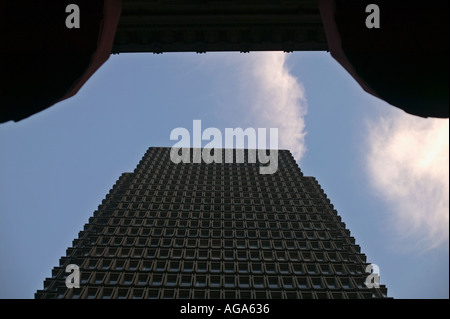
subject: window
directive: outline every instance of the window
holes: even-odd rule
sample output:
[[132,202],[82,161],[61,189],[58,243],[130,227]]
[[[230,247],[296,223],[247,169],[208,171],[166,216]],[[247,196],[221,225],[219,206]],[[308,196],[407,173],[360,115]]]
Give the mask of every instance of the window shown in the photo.
[[340,261],[336,252],[327,252],[328,259],[333,262],[335,262]]
[[224,239],[224,248],[234,248],[234,241],[231,239]]
[[255,298],[258,299],[266,299],[270,298],[270,292],[266,292],[265,290],[261,291],[256,290],[254,293],[255,293]]
[[224,257],[224,259],[227,260],[234,260],[234,251],[232,250],[225,250],[223,251]]
[[126,264],[126,260],[122,259],[117,259],[115,265],[114,269],[120,271],[124,269]]
[[146,286],[148,282],[148,276],[149,278],[148,274],[142,274],[142,273],[138,275],[137,280],[137,285],[144,286]]
[[210,255],[211,260],[221,260],[222,258],[222,250],[218,249],[212,249]]
[[209,246],[209,239],[202,238],[200,239],[199,240],[199,247],[202,248],[208,248]]
[[195,238],[188,238],[186,242],[186,247],[193,248],[197,247],[197,239]]
[[147,238],[141,237],[139,237],[136,241],[136,246],[146,246],[147,244]]
[[272,261],[274,260],[273,256],[273,252],[269,250],[263,250],[262,252],[263,256],[262,256],[265,261]]
[[247,260],[247,251],[245,250],[236,250],[236,256],[238,260]]
[[340,288],[337,279],[333,277],[325,277],[324,280],[327,288],[332,289],[336,289]]
[[166,261],[163,261],[159,260],[154,263],[154,271],[158,272],[162,272],[166,271]]
[[292,289],[296,288],[296,285],[294,279],[290,276],[283,276],[282,279],[282,285],[284,289]]
[[[141,236],[146,237],[150,236],[151,232],[151,228],[143,228],[141,230]],[[151,227],[151,225],[149,226]]]
[[133,288],[131,292],[131,297],[134,299],[142,299],[144,298],[145,290],[141,288]]
[[117,298],[120,299],[126,299],[128,294],[128,289],[126,288],[120,288],[118,289]]
[[181,275],[180,276],[180,286],[183,287],[190,287],[192,284],[192,280],[193,276],[188,274],[183,274]]
[[276,258],[276,260],[280,261],[284,261],[287,260],[286,252],[281,250],[282,251],[277,251],[275,252]]
[[93,280],[93,283],[98,284],[103,284],[105,281],[106,277],[106,273],[104,272],[99,272],[95,273]]
[[259,231],[259,235],[261,239],[268,239],[272,237],[269,235],[269,231],[264,229],[260,230]]
[[153,274],[151,278],[151,286],[161,286],[163,282],[162,283],[163,279],[163,275],[161,274]]
[[[160,242],[161,247],[171,247],[172,245],[172,238],[162,238]],[[166,236],[171,237],[173,236],[173,228],[172,230],[172,234],[170,235],[167,234],[167,228],[166,230]]]
[[308,274],[318,274],[319,272],[317,268],[316,264],[312,263],[309,263],[304,266],[306,266],[306,270]]
[[170,260],[169,263],[168,271],[171,272],[176,272],[178,273],[180,269],[181,265],[181,262],[177,260]]
[[148,248],[146,251],[146,258],[150,258],[152,259],[156,257],[157,250],[154,248]]
[[238,275],[238,284],[239,288],[249,288],[250,286],[250,276],[246,275]]
[[[203,249],[198,251],[198,259],[207,260],[209,257],[209,253],[208,249]],[[215,256],[217,256],[216,254]],[[219,252],[220,254],[220,251]]]
[[199,220],[190,220],[189,227],[195,228],[199,228]]
[[149,245],[149,246],[154,247],[158,247],[159,245],[159,238],[150,238]]
[[254,273],[263,273],[263,267],[262,263],[258,262],[252,262],[251,264],[250,262],[251,272]]
[[271,241],[269,240],[262,240],[260,241],[261,245],[261,248],[264,249],[270,249],[272,248]]
[[351,278],[347,277],[339,277],[340,285],[342,288],[347,289],[351,289],[355,287],[354,283],[352,282]]
[[[267,284],[269,288],[274,289],[280,288],[279,278],[276,276],[267,276]],[[272,298],[274,298],[273,295]]]
[[243,239],[237,239],[236,242],[236,248],[245,249],[246,247],[246,241]]
[[224,287],[227,288],[234,288],[236,287],[235,280],[235,276],[233,275],[225,275],[224,278]]
[[233,226],[233,222],[230,220],[225,220],[223,223],[223,227],[226,229],[231,229],[235,228]]
[[294,237],[293,232],[288,230],[283,230],[282,232],[281,230],[282,237],[285,239],[293,239]]
[[278,263],[278,266],[280,274],[290,274],[291,272],[289,265],[287,262],[282,262]]
[[224,272],[227,273],[234,273],[235,271],[234,266],[235,266],[234,262],[224,262]]
[[194,270],[194,262],[192,261],[185,261],[184,260],[183,265],[182,271],[185,272],[193,272]]
[[219,275],[210,275],[209,277],[210,287],[215,288],[221,287],[221,276]]
[[290,228],[290,227],[289,223],[282,221],[280,223],[279,221],[280,229],[283,230],[289,230]]
[[178,292],[178,298],[181,299],[190,299],[190,290],[188,289],[179,289]]
[[276,274],[277,272],[276,268],[275,263],[270,262],[266,262],[264,265],[265,269],[265,272],[268,274]]
[[212,239],[211,242],[211,247],[214,249],[218,249],[222,247],[222,243],[221,239]]
[[110,269],[112,263],[112,259],[102,259],[99,265],[99,268],[103,270],[107,270]]
[[125,273],[123,276],[123,280],[122,284],[125,285],[131,285],[133,282],[134,278],[134,274],[132,273]]
[[205,275],[197,275],[199,274],[195,275],[195,279],[194,284],[195,287],[206,287],[207,285],[207,276]]
[[253,287],[259,289],[265,288],[266,285],[265,284],[264,276],[253,276]]
[[266,229],[268,228],[265,221],[259,220],[257,223],[257,229],[262,230],[262,229]]
[[259,247],[258,240],[249,240],[247,241],[248,245],[248,248],[251,249],[258,249]]
[[111,245],[116,246],[120,246],[123,240],[123,238],[121,237],[113,237],[113,239],[111,243]]
[[345,266],[341,264],[333,264],[333,266],[334,270],[337,275],[343,275],[347,274],[347,271],[345,270]]
[[97,264],[99,263],[99,259],[95,258],[91,259],[88,259],[87,268],[90,269],[95,269]]
[[140,260],[131,259],[128,264],[128,270],[132,271],[136,271],[137,270],[139,266]]
[[143,271],[149,271],[151,270],[153,265],[153,261],[145,260],[142,262],[141,269]]
[[197,238],[199,236],[198,231],[198,229],[189,229],[188,232],[187,236],[193,238],[191,237]]
[[175,247],[182,247],[186,246],[184,244],[184,238],[174,238],[173,245]]
[[170,273],[166,274],[166,286],[175,286],[177,285],[177,281],[178,275],[176,274],[175,274]]
[[225,239],[226,238],[233,238],[234,236],[234,231],[232,230],[225,229],[223,233]]
[[273,248],[278,250],[280,249],[284,249],[283,241],[281,240],[274,240],[273,243]]
[[313,288],[316,289],[323,289],[325,287],[323,282],[321,278],[319,277],[310,277],[312,285]]
[[306,277],[297,277],[297,282],[299,290],[300,289],[308,289],[310,288],[310,284],[308,278]]
[[160,249],[159,252],[158,257],[162,259],[166,259],[169,258],[170,254],[170,250],[166,248],[162,249]]
[[202,228],[209,228],[210,226],[210,221],[208,220],[200,220],[199,223],[199,227]]
[[314,257],[312,253],[308,251],[302,251],[301,254],[304,261],[314,261]]
[[328,264],[324,263],[320,263],[322,264],[319,264],[320,273],[327,275],[333,274],[333,272],[332,267]]
[[185,249],[184,254],[184,258],[187,259],[194,259],[196,254],[195,251],[195,249],[191,249],[187,248],[189,249]]
[[113,297],[114,293],[114,288],[105,287],[104,289],[103,287],[102,294],[102,299],[111,299]]
[[248,263],[244,262],[238,262],[237,265],[237,272],[240,273],[248,273],[249,271],[248,267]]
[[198,261],[197,264],[197,272],[200,273],[206,273],[208,270],[208,262],[206,261]]
[[210,269],[211,273],[220,273],[221,271],[221,263],[219,262],[211,262],[210,265]]
[[174,236],[175,232],[175,229],[173,228],[166,228],[164,231],[164,236],[169,237],[170,237]]
[[239,230],[239,229],[235,231],[236,237],[237,238],[246,238],[245,231],[246,230]]

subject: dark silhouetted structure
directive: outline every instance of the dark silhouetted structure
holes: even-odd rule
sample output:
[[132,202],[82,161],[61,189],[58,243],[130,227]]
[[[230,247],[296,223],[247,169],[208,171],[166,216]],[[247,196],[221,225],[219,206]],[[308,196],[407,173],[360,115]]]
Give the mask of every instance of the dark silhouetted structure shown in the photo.
[[[121,176],[69,249],[44,283],[44,289],[37,291],[35,298],[245,298],[385,298],[388,290],[382,285],[378,288],[367,288],[364,283],[368,275],[365,271],[367,265],[366,258],[315,179],[303,175],[289,151],[279,151],[277,173],[270,175],[259,174],[259,163],[225,163],[225,151],[221,163],[173,163],[170,158],[170,148],[149,148],[133,173],[126,173]],[[65,270],[68,264],[77,264],[81,271],[80,288],[67,288],[65,284]]]
[[[203,53],[209,51],[282,51],[329,50],[332,56],[344,67],[367,92],[409,113],[425,117],[449,117],[449,63],[449,1],[430,0],[417,5],[405,0],[302,0],[270,1],[248,0],[198,1],[147,0],[59,0],[31,1],[24,11],[21,3],[10,0],[0,3],[0,34],[5,44],[0,47],[1,72],[4,81],[0,89],[0,123],[11,120],[19,121],[75,94],[89,78],[108,58],[111,53],[134,52],[194,52]],[[81,28],[69,30],[64,23],[68,14],[65,9],[68,4],[77,4],[80,9]],[[366,7],[375,2],[380,10],[380,28],[368,28],[365,22],[368,15]]]

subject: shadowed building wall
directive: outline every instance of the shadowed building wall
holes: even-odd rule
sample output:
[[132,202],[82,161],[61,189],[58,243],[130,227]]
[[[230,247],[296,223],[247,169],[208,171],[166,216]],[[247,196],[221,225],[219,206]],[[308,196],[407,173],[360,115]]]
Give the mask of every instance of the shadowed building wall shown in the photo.
[[[259,174],[259,163],[248,163],[246,152],[246,163],[225,163],[225,151],[222,163],[171,163],[170,148],[149,148],[133,173],[123,173],[79,235],[44,283],[44,288],[35,294],[36,298],[273,298],[386,298],[386,287],[368,289],[364,283],[368,275],[365,271],[368,264],[364,255],[314,177],[303,176],[290,152],[282,149],[278,154],[278,171],[273,174]],[[69,263],[79,265],[81,272],[80,288],[66,288],[66,267]]]

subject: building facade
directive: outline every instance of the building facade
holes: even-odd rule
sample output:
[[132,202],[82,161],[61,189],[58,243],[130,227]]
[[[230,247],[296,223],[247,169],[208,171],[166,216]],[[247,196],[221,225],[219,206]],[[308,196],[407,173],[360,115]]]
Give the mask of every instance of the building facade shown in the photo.
[[[149,148],[133,173],[125,173],[121,176],[70,247],[44,283],[44,289],[36,291],[35,298],[121,298],[258,299],[310,298],[345,299],[387,298],[387,288],[383,285],[370,289],[364,284],[368,276],[366,258],[314,177],[304,176],[289,151],[278,150],[278,171],[273,174],[259,174],[259,163],[249,163],[247,150],[244,163],[225,163],[227,156],[235,159],[234,155],[222,152],[222,163],[172,163],[169,148]],[[66,283],[68,265],[79,266],[79,288],[67,288]]]
[[116,32],[112,50],[112,54],[131,52],[152,52],[156,54],[166,52],[194,52],[201,53],[223,51],[247,52],[254,51],[326,51],[328,47],[327,41],[317,0],[273,1],[246,0],[202,1],[143,0],[121,0],[121,16]]

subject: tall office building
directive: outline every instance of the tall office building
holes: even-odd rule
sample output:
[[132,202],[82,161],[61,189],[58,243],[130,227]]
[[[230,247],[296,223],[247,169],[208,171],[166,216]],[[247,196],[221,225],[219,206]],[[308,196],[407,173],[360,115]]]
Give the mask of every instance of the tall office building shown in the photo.
[[[149,148],[133,173],[124,173],[113,187],[60,262],[52,271],[52,276],[44,281],[44,289],[36,291],[36,298],[263,298],[387,298],[387,287],[368,288],[364,283],[368,275],[366,258],[314,177],[303,176],[290,152],[285,150],[278,151],[278,171],[273,174],[259,174],[260,163],[251,163],[245,150],[245,163],[226,163],[226,157],[235,159],[233,154],[222,152],[222,163],[172,163],[170,156],[170,148]],[[80,288],[66,288],[67,265],[78,265],[80,272]]]

